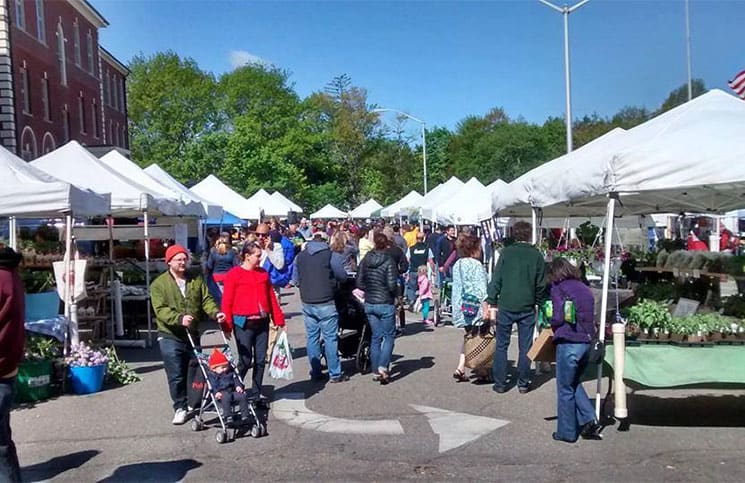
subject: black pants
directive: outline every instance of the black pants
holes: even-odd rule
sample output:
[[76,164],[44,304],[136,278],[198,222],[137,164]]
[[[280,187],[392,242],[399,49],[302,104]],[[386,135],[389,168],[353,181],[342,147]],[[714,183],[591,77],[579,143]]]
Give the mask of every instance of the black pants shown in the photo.
[[233,391],[221,391],[222,396],[219,402],[221,406],[223,416],[226,420],[232,415],[232,408],[235,403],[239,404],[242,419],[248,419],[250,414],[249,411],[247,398],[245,393],[241,393]]
[[20,482],[20,468],[15,445],[12,439],[10,423],[10,412],[14,396],[14,388],[15,376],[8,378],[0,378],[0,482]]
[[190,345],[170,337],[160,336],[158,341],[161,354],[163,361],[174,410],[183,409],[187,409],[187,378],[189,361],[194,356]]
[[245,376],[249,368],[253,363],[252,380],[252,385],[249,393],[249,397],[255,398],[261,395],[268,343],[269,329],[269,318],[265,319],[247,321],[246,326],[242,329],[236,325],[234,330],[241,363],[240,372],[241,378],[245,380]]

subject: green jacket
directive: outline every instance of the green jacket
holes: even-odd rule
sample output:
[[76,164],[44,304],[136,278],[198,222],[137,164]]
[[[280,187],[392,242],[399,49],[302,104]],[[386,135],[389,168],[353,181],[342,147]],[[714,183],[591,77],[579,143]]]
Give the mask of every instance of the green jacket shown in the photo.
[[194,316],[191,333],[197,334],[199,320],[214,319],[219,311],[217,304],[209,293],[205,281],[201,275],[186,275],[186,297],[182,296],[177,284],[171,273],[167,271],[155,278],[150,287],[151,300],[156,319],[158,332],[185,341],[187,340],[186,329],[182,324],[182,317],[187,314]]
[[535,306],[541,304],[546,297],[545,270],[545,264],[542,253],[530,244],[518,242],[503,249],[499,258],[487,290],[487,302],[491,305],[496,305],[500,308],[512,312],[526,312],[534,310]]

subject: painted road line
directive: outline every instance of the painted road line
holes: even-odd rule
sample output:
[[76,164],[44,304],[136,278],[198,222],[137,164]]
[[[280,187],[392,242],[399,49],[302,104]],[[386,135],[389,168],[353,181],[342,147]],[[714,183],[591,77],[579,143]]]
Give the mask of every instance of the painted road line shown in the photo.
[[509,421],[461,413],[427,406],[409,405],[414,409],[426,416],[432,429],[439,437],[439,452],[443,453],[475,440],[499,428],[509,424]]
[[278,393],[278,398],[272,404],[272,412],[275,418],[291,426],[323,432],[332,433],[385,435],[399,435],[404,434],[403,428],[398,420],[362,420],[339,418],[324,415],[308,409],[305,404],[305,395],[301,393]]

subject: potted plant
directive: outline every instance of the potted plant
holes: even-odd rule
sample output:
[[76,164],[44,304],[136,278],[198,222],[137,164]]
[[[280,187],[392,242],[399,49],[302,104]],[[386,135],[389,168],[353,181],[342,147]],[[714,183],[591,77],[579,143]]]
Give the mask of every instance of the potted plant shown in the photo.
[[79,344],[71,347],[69,355],[65,358],[65,362],[68,367],[73,391],[76,394],[88,394],[97,392],[101,390],[106,372],[106,365],[108,358],[103,351],[93,349],[83,342]]
[[48,270],[23,270],[20,275],[24,285],[25,293],[25,317],[26,321],[40,320],[55,317],[59,312],[60,299],[55,289],[55,281],[52,272]]
[[27,333],[23,360],[19,363],[16,385],[16,402],[34,402],[48,399],[51,395],[51,391],[53,368],[53,362],[61,353],[60,343],[55,339],[39,335]]

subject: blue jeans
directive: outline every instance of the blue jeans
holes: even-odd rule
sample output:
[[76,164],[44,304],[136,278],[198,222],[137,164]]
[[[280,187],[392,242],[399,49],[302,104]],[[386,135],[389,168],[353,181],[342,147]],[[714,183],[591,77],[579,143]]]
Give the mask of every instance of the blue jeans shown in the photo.
[[159,336],[158,342],[168,382],[170,396],[172,400],[174,410],[183,409],[187,409],[187,378],[189,361],[193,356],[193,352],[189,344],[173,338],[165,336]]
[[370,350],[371,368],[375,371],[382,369],[387,371],[390,363],[394,345],[395,333],[395,306],[392,304],[371,304],[365,303],[365,310],[372,333]]
[[244,379],[249,367],[253,366],[252,375],[252,386],[248,397],[260,397],[263,385],[263,379],[266,363],[269,333],[269,319],[262,319],[259,321],[247,321],[243,329],[235,325],[234,331],[236,339],[236,343],[241,363],[240,372],[241,378]]
[[418,287],[418,272],[408,272],[408,279],[406,285],[406,298],[409,303],[413,304],[416,299],[417,295]]
[[569,441],[575,441],[582,426],[595,420],[595,412],[586,392],[581,384],[580,379],[588,364],[587,356],[590,344],[582,343],[558,343],[556,347],[556,366],[557,404],[557,434],[559,438]]
[[20,468],[15,445],[12,439],[10,423],[10,412],[14,397],[14,390],[15,376],[0,379],[0,481],[5,482],[21,482]]
[[318,378],[322,376],[320,337],[323,337],[325,355],[330,378],[339,378],[342,374],[340,360],[338,354],[338,314],[334,301],[326,304],[303,304],[303,311],[307,341],[307,353],[311,368],[311,377]]
[[518,340],[519,354],[517,363],[518,377],[517,386],[523,388],[528,388],[531,382],[530,373],[530,361],[526,355],[532,344],[535,321],[535,311],[519,312],[512,312],[504,310],[499,310],[497,319],[496,334],[497,338],[496,349],[493,365],[494,388],[503,390],[506,386],[507,368],[508,361],[507,356],[513,323],[518,325]]

